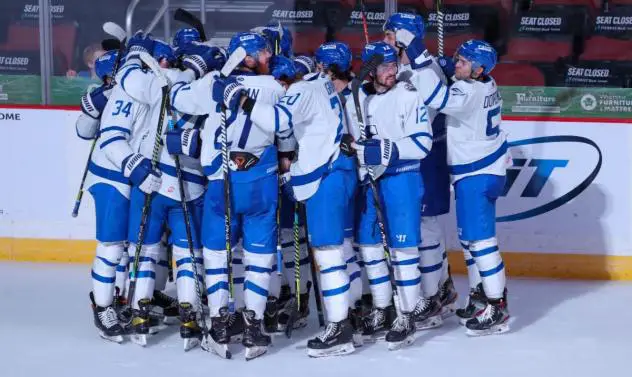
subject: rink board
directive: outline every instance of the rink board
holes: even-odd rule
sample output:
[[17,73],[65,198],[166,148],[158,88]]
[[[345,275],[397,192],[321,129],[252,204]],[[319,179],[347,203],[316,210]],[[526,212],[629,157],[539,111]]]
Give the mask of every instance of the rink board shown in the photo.
[[[498,202],[498,238],[510,275],[565,278],[618,279],[632,280],[632,236],[630,230],[632,207],[632,193],[630,167],[632,163],[632,129],[628,121],[611,119],[505,118],[501,126],[507,133],[513,162],[508,171],[506,191]],[[79,216],[73,219],[70,215],[91,143],[76,138],[74,124],[79,112],[71,108],[6,108],[0,108],[0,160],[0,175],[3,179],[0,185],[0,259],[23,261],[43,261],[91,263],[94,247],[94,210],[90,194],[85,194]],[[465,272],[452,213],[444,217],[448,246],[453,272]]]

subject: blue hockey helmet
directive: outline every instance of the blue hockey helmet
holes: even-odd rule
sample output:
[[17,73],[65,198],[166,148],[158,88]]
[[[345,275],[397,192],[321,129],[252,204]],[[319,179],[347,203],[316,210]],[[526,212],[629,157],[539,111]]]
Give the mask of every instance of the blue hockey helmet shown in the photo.
[[297,73],[294,66],[294,62],[288,58],[283,56],[278,55],[272,57],[270,61],[270,74],[276,78],[274,79],[281,79],[284,77],[294,81]]
[[171,46],[167,43],[161,40],[155,40],[152,56],[159,62],[163,59],[165,59],[172,65],[176,63],[176,56]]
[[[289,57],[293,56],[293,48],[292,50],[293,38],[291,32],[288,28],[277,23],[278,24],[271,23],[264,27],[258,28],[260,33],[264,35],[268,41],[273,53]],[[278,41],[278,46],[276,45]]]
[[196,29],[192,28],[182,28],[177,31],[173,37],[172,44],[174,48],[182,48],[187,44],[193,42],[201,42],[201,38],[199,33]]
[[384,58],[383,63],[390,63],[394,62],[397,63],[397,53],[395,49],[390,45],[384,42],[380,41],[366,44],[363,50],[361,59],[363,63],[369,62],[374,55],[382,55]]
[[457,54],[472,63],[472,69],[483,68],[482,75],[488,75],[496,65],[497,61],[497,54],[495,49],[487,42],[479,40],[468,40],[461,45],[457,50]]
[[390,31],[395,32],[400,29],[404,29],[409,31],[419,38],[424,39],[424,32],[425,28],[423,18],[419,15],[408,13],[393,13],[383,25],[383,31]]
[[255,32],[241,32],[234,35],[231,39],[229,43],[228,50],[229,55],[233,53],[238,47],[244,48],[248,56],[254,57],[256,58],[261,50],[266,50],[271,51],[269,44],[267,40],[262,34]]
[[106,77],[113,77],[115,73],[113,71],[118,55],[118,50],[112,50],[105,53],[95,60],[95,72],[98,77],[103,80]]
[[316,71],[313,59],[307,56],[302,55],[294,58],[293,62],[296,72],[302,76]]
[[331,65],[336,65],[341,71],[346,72],[351,68],[352,56],[351,50],[346,43],[338,42],[329,42],[321,45],[315,52],[315,62],[322,65],[326,69]]

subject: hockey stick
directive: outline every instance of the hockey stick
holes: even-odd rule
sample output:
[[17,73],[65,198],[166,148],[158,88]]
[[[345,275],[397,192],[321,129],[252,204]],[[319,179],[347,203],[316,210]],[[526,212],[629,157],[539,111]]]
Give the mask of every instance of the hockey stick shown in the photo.
[[368,45],[369,42],[368,25],[367,26],[366,11],[365,6],[363,0],[359,0],[360,8],[360,12],[363,26],[364,38],[365,36],[365,41]]
[[300,248],[299,225],[299,202],[296,202],[294,208],[293,232],[294,240],[294,259],[295,295],[296,307],[292,309],[288,318],[288,321],[286,325],[285,332],[287,338],[291,338],[294,324],[300,312],[300,280],[301,276],[300,271]]
[[[225,224],[225,241],[227,253],[228,278],[229,288],[229,311],[231,314],[235,312],[234,293],[234,286],[232,268],[231,226],[231,196],[229,166],[229,157],[227,141],[227,121],[226,108],[222,103],[222,111],[220,124],[221,132],[222,165],[224,188]],[[220,71],[220,78],[227,78],[233,70],[245,59],[247,53],[242,47],[238,47],[229,57],[227,61]]]
[[436,0],[437,16],[437,26],[438,48],[438,56],[443,56],[444,52],[444,15],[442,11],[442,0]]
[[276,254],[277,268],[277,276],[282,276],[282,267],[283,262],[282,253],[282,248],[281,225],[281,210],[282,192],[279,184],[278,193],[278,201],[276,214],[277,236]]
[[[145,194],[138,234],[138,241],[136,246],[132,268],[130,272],[128,296],[128,303],[132,308],[137,279],[138,268],[141,250],[146,234],[146,227],[152,199],[152,194]],[[164,75],[162,75],[159,68],[153,67],[146,63],[158,78],[161,83],[161,90],[162,94],[161,105],[156,132],[151,162],[153,170],[158,170],[158,166],[162,145],[162,137],[163,125],[165,118],[169,97],[169,83]],[[153,59],[148,53],[140,53],[141,60],[145,61],[149,61],[148,57]]]
[[[105,22],[102,27],[105,33],[115,37],[119,42],[117,59],[116,60],[111,74],[112,80],[112,85],[114,85],[114,77],[119,67],[125,47],[126,36],[125,31],[113,22]],[[71,214],[73,218],[77,217],[83,196],[85,181],[86,180],[92,155],[95,149],[98,138],[98,136],[96,136],[92,143],[84,170],[73,209]]]
[[[374,171],[372,166],[367,166],[369,178],[369,182],[376,211],[378,226],[384,251],[389,267],[389,279],[398,316],[402,313],[399,303],[399,297],[395,281],[391,258],[391,255],[386,233],[385,221],[377,185],[375,179]],[[366,131],[362,111],[362,107],[360,103],[359,92],[360,87],[364,79],[380,65],[384,59],[382,55],[375,55],[362,67],[358,76],[353,79],[351,88],[356,112],[357,120],[361,135],[361,139],[367,140]]]
[[179,7],[174,14],[174,20],[182,22],[192,27],[197,30],[200,35],[202,42],[207,42],[207,37],[204,28],[204,26],[200,20],[195,16],[189,12]]

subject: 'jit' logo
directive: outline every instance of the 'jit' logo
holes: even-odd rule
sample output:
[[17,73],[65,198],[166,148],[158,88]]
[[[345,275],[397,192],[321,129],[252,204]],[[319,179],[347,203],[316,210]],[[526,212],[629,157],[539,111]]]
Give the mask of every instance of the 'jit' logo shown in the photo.
[[537,197],[556,168],[565,168],[568,164],[569,160],[551,159],[536,159],[536,158],[529,160],[527,159],[513,158],[513,167],[507,169],[506,182],[503,192],[500,196],[506,196],[509,192],[520,174],[524,170],[531,170],[524,167],[534,167],[535,169],[531,177],[520,196],[523,197]]

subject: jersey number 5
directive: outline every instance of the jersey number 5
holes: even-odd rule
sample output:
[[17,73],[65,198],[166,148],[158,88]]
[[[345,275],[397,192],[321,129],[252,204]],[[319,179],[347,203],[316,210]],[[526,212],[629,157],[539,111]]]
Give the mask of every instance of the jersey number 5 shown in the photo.
[[487,121],[486,134],[488,136],[497,136],[500,132],[499,128],[500,122],[500,114],[501,110],[499,106],[489,110],[487,117]]

